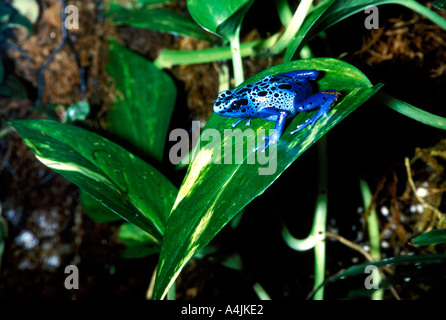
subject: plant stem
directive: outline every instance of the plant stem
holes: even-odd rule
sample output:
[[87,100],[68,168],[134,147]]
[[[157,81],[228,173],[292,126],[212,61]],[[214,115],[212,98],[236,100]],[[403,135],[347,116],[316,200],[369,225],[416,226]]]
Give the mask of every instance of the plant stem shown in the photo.
[[11,133],[15,131],[16,130],[12,127],[10,126],[6,126],[0,129],[0,139],[4,138],[6,136]]
[[285,225],[282,228],[282,236],[289,247],[298,251],[305,251],[314,248],[315,262],[315,269],[314,290],[318,288],[313,297],[314,300],[322,300],[324,292],[323,286],[320,285],[324,283],[325,277],[325,253],[326,249],[325,238],[326,229],[327,207],[327,165],[326,142],[326,137],[324,136],[318,141],[319,157],[319,188],[312,229],[308,237],[304,239],[296,239],[290,234]]
[[231,38],[229,38],[230,43],[232,60],[233,66],[233,70],[235,85],[236,86],[240,84],[244,81],[244,76],[242,60],[241,54],[240,43],[240,31],[241,25],[239,25],[234,33]]
[[229,90],[230,88],[230,78],[228,65],[226,63],[222,65],[221,64],[220,70],[221,68],[221,72],[219,72],[219,87],[218,91],[220,92],[225,90]]
[[385,92],[380,91],[373,97],[378,101],[389,107],[389,108],[406,116],[427,125],[444,130],[446,130],[446,118],[435,115],[413,106],[405,102],[393,97]]
[[289,25],[292,19],[293,15],[291,10],[289,6],[288,0],[279,0],[277,1],[276,2],[276,6],[280,20],[282,24],[282,25],[287,26]]
[[263,287],[257,282],[253,285],[253,289],[260,300],[271,300],[271,298]]
[[167,295],[166,299],[169,300],[176,300],[176,289],[175,282],[173,282],[173,283],[169,289],[167,293]]
[[[319,196],[317,202],[312,234],[324,236],[324,239],[317,242],[314,249],[315,263],[315,269],[314,290],[325,282],[325,260],[326,244],[325,239],[327,211],[327,191],[328,183],[327,176],[328,172],[327,163],[327,145],[326,136],[324,136],[318,141],[319,161]],[[313,297],[314,300],[322,300],[324,295],[324,289],[322,286],[315,294]]]
[[[210,48],[199,50],[170,50],[166,49],[162,51],[160,55],[155,59],[154,64],[159,68],[169,68],[175,65],[182,65],[206,63],[231,59],[232,55],[230,46]],[[265,39],[256,40],[240,44],[240,53],[241,57],[255,56],[260,51],[264,50],[271,47],[277,40],[280,34],[277,34]]]
[[271,55],[277,54],[281,52],[288,46],[290,42],[299,30],[312,4],[313,0],[301,0],[301,1],[291,21],[286,29],[284,33],[274,46],[271,51]]
[[[361,179],[360,184],[361,193],[363,198],[363,202],[366,214],[366,218],[368,230],[370,246],[370,252],[371,258],[375,261],[381,261],[380,242],[380,236],[378,219],[377,215],[376,210],[372,202],[372,194],[368,185],[365,181]],[[372,300],[382,300],[384,291],[383,289],[378,289],[373,292],[372,297],[371,295]],[[381,282],[382,278],[379,273],[376,278],[379,284]]]

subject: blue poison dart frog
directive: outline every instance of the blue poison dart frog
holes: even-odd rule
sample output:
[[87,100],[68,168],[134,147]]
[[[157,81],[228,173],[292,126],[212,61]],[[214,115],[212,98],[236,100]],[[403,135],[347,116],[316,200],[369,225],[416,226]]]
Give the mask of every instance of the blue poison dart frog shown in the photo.
[[319,75],[318,71],[314,70],[300,70],[271,76],[267,76],[260,80],[236,90],[228,90],[220,92],[216,101],[213,107],[214,112],[221,116],[228,117],[241,118],[231,125],[234,127],[246,118],[248,127],[252,118],[258,117],[270,121],[276,121],[273,135],[264,137],[265,142],[253,149],[256,151],[261,149],[263,153],[268,146],[277,142],[282,135],[285,125],[286,120],[292,118],[299,112],[310,111],[319,108],[319,110],[309,119],[297,126],[296,130],[290,132],[293,134],[306,127],[311,126],[322,117],[326,115],[331,107],[335,104],[340,93],[331,89],[313,94],[309,80],[313,81],[317,79]]

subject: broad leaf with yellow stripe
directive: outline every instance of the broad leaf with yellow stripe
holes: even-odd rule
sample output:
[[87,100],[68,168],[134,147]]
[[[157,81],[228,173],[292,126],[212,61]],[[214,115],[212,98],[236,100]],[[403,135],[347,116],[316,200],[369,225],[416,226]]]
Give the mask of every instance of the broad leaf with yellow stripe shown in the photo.
[[[194,156],[182,185],[168,221],[159,259],[158,272],[154,292],[154,299],[162,299],[188,261],[201,249],[244,207],[256,197],[260,195],[306,150],[333,127],[378,91],[381,85],[373,86],[364,74],[354,67],[337,59],[322,58],[295,61],[276,66],[258,74],[245,82],[241,86],[254,82],[266,76],[298,70],[313,69],[320,71],[321,77],[317,81],[317,90],[334,89],[342,93],[342,98],[329,113],[310,128],[304,129],[293,135],[289,133],[314,113],[300,113],[290,122],[276,146],[276,151],[270,147],[269,154],[272,163],[276,157],[276,167],[272,167],[269,174],[258,174],[268,165],[260,163],[259,152],[255,154],[250,146],[258,144],[259,138],[254,135],[248,136],[243,143],[243,161],[225,161],[224,154],[234,150],[224,129],[230,129],[235,119],[222,117],[215,114],[211,116],[204,129],[201,138],[201,149]],[[259,119],[253,119],[251,127],[256,133],[258,129],[273,129],[274,123]],[[221,143],[203,136],[210,132],[221,135]],[[248,161],[253,156],[257,159],[253,164]],[[244,131],[244,123],[239,125]]]

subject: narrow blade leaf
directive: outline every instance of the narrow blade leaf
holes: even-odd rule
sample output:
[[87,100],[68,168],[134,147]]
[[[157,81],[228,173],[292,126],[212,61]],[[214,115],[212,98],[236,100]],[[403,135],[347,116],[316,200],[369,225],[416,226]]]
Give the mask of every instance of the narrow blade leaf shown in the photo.
[[422,246],[436,244],[441,244],[446,243],[446,229],[436,229],[422,234],[418,236],[413,239],[413,243],[416,245]]

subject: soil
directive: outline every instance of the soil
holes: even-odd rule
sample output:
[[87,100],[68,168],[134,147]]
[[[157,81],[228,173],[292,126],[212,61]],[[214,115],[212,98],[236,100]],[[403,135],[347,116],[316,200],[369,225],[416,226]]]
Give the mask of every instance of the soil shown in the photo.
[[[2,137],[0,144],[1,165],[0,180],[1,222],[7,226],[6,246],[0,265],[0,299],[95,299],[102,298],[145,299],[157,261],[156,255],[140,259],[121,259],[123,246],[116,237],[120,222],[96,223],[83,212],[78,188],[40,163],[14,132]],[[357,178],[361,177],[370,183],[380,218],[383,258],[405,254],[442,252],[443,248],[417,248],[409,241],[416,235],[436,227],[445,227],[443,192],[446,181],[444,173],[446,143],[444,131],[427,127],[392,111],[371,100],[333,130],[328,137],[329,149],[330,195],[329,230],[367,248],[364,218],[368,211],[362,207]],[[226,228],[215,239],[227,256],[238,252],[243,265],[243,271],[227,268],[215,262],[219,257],[192,260],[178,278],[176,297],[181,300],[200,299],[257,299],[252,286],[259,282],[273,299],[305,299],[311,291],[313,280],[313,256],[311,252],[295,252],[285,245],[280,235],[280,224],[282,219],[296,237],[304,237],[311,228],[317,152],[312,147],[270,188],[247,207],[236,232]],[[364,15],[358,14],[330,28],[325,39],[317,38],[310,43],[315,55],[338,57],[358,67],[375,83],[385,83],[385,91],[409,103],[441,116],[446,116],[442,103],[446,77],[446,32],[422,16],[397,6],[383,6],[380,10],[380,27],[377,31],[350,27],[363,24]],[[180,49],[197,49],[209,46],[207,42],[129,27],[114,27],[99,19],[96,0],[69,1],[79,7],[81,29],[68,31],[78,59],[67,45],[44,72],[45,82],[43,103],[68,105],[81,99],[79,65],[86,69],[86,97],[92,108],[90,116],[82,125],[99,132],[107,127],[107,113],[113,100],[113,85],[105,71],[107,40],[110,35],[148,59],[154,60],[163,48]],[[10,48],[7,57],[27,89],[29,100],[0,97],[0,123],[14,119],[46,118],[33,107],[37,94],[37,70],[61,41],[60,1],[40,0],[41,15],[31,36],[16,41],[35,62],[31,62]],[[177,112],[184,118],[172,120],[172,125],[188,126],[192,118],[206,122],[218,91],[218,63],[175,67],[167,71],[175,80],[178,90],[178,106],[187,105],[188,109]],[[419,275],[423,285],[399,282],[395,286],[402,299],[441,297],[438,289],[446,277],[442,270],[425,268]],[[361,254],[334,240],[327,243],[327,276],[366,259]],[[246,18],[246,28],[241,32],[244,40],[263,37],[269,32],[264,25],[256,29],[264,8],[256,4]],[[259,58],[244,60],[246,77],[277,64],[280,60]],[[76,265],[80,271],[79,290],[67,290],[64,285],[66,265]],[[425,188],[430,196],[426,200],[431,209],[424,215],[418,213],[420,201],[414,194],[410,181],[418,188]],[[343,298],[345,284],[327,288],[327,298]],[[184,13],[186,4],[180,1],[173,9]],[[173,180],[179,185],[185,172],[178,172]],[[295,200],[297,194],[307,194],[308,198]],[[405,158],[411,159],[409,172]],[[385,298],[396,298],[387,292]]]

